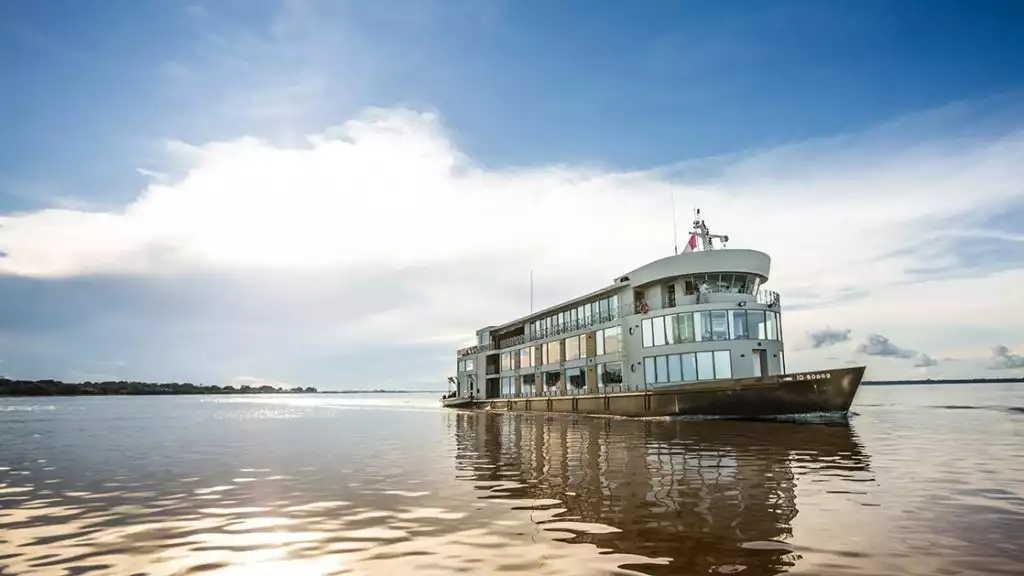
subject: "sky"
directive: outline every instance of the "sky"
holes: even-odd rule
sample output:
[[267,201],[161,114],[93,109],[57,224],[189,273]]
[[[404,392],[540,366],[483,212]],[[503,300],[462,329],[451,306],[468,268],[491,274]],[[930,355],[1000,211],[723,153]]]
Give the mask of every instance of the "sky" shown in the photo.
[[530,271],[539,308],[606,286],[615,277],[672,252],[672,202],[682,229],[699,206],[713,231],[730,234],[730,247],[762,250],[773,258],[768,287],[781,293],[789,371],[867,364],[867,379],[1024,376],[1024,4],[1012,1],[749,1],[743,2],[478,0],[369,1],[291,0],[46,0],[5,4],[0,28],[0,374],[30,379],[187,381],[214,384],[263,382],[333,389],[444,389],[459,347],[472,343],[476,329],[528,313]]

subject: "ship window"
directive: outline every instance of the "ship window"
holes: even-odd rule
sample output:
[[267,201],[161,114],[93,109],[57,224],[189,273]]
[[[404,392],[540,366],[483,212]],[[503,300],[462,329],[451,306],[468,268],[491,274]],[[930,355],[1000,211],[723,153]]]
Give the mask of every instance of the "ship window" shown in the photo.
[[619,304],[619,298],[617,294],[610,296],[609,301],[611,316],[612,320],[618,318]]
[[731,328],[732,326],[731,335],[732,339],[748,339],[747,322],[746,310],[730,310],[729,313]]
[[670,315],[665,317],[666,344],[675,344],[680,343],[678,336],[677,319],[677,315]]
[[664,316],[653,318],[653,323],[652,327],[653,333],[653,346],[662,346],[666,344],[665,335],[665,317]]
[[561,381],[562,375],[560,371],[550,371],[544,373],[545,381],[545,395],[558,395],[558,386]]
[[609,311],[608,307],[609,301],[608,299],[601,299],[599,302],[599,310],[600,322],[606,322]]
[[672,308],[676,306],[676,299],[675,284],[671,283],[665,286],[665,302],[667,308]]
[[677,315],[675,319],[677,343],[685,343],[694,341],[694,322],[692,313],[683,313]]
[[698,379],[697,374],[696,358],[694,353],[686,353],[681,356],[683,380],[686,381],[694,381]]
[[619,389],[623,383],[622,366],[622,362],[611,362],[609,363],[599,364],[597,368],[598,386],[613,390]]
[[667,356],[657,356],[655,361],[656,367],[656,377],[659,384],[668,382],[669,380],[668,365]]
[[596,350],[596,355],[600,356],[606,353],[605,351],[605,347],[604,330],[595,332],[596,338],[595,346]]
[[729,340],[729,325],[727,312],[723,310],[710,311],[712,339],[715,340]]
[[609,354],[616,353],[621,350],[621,327],[616,326],[605,329],[598,333],[598,346],[600,346],[602,351],[598,353]]
[[771,310],[766,313],[766,338],[770,340],[778,340],[777,319],[777,314]]
[[566,370],[566,374],[567,392],[570,394],[578,394],[585,393],[586,391],[585,371],[580,368],[571,368]]
[[703,312],[694,312],[694,326],[696,341],[708,341],[712,340],[711,321],[711,316],[709,311],[705,311]]
[[652,319],[648,318],[641,321],[642,330],[642,347],[653,347],[653,334]]
[[546,351],[547,358],[545,362],[551,364],[561,362],[561,356],[560,341],[546,343],[547,353]]
[[575,360],[580,357],[579,337],[576,336],[565,339],[565,357],[566,361]]
[[654,357],[648,357],[644,359],[645,384],[652,386],[656,384],[656,379],[655,362]]
[[731,368],[731,354],[729,350],[720,350],[714,352],[714,361],[715,377],[720,379],[732,377]]
[[765,327],[765,313],[761,310],[748,310],[747,313],[748,333],[748,337],[752,339],[764,339],[766,334]]
[[679,354],[668,355],[668,362],[669,382],[682,382],[682,375],[681,358]]
[[474,371],[475,367],[475,363],[473,359],[467,359],[465,362],[465,370],[468,371]]
[[532,360],[530,352],[532,351],[532,347],[524,348],[519,351],[520,362],[520,367],[523,368],[532,367]]
[[712,352],[696,352],[697,373],[698,379],[703,380],[714,379],[714,360]]
[[521,385],[522,396],[532,396],[536,395],[535,382],[535,378],[534,374],[527,374],[522,376]]

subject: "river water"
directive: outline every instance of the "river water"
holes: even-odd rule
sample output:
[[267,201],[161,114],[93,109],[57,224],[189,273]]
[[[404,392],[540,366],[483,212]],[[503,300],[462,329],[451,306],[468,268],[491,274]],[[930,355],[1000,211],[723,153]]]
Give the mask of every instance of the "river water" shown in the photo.
[[509,415],[445,411],[436,406],[436,395],[204,397],[0,398],[0,574],[303,575],[348,574],[772,574],[1024,574],[1024,385],[862,387],[849,425],[703,421],[649,421],[545,415]]

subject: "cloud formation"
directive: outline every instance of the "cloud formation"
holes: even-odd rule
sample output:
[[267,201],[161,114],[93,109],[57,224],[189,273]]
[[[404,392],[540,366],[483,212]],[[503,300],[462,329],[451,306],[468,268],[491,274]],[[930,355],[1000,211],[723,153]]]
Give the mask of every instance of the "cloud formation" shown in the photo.
[[921,352],[897,346],[886,337],[879,334],[869,334],[865,342],[857,346],[856,351],[861,354],[872,356],[903,359],[908,359],[912,360],[911,365],[916,368],[925,368],[932,367],[937,365],[937,361],[928,355]]
[[1024,355],[1015,354],[1011,353],[1008,347],[1003,345],[998,345],[992,348],[992,354],[989,364],[989,368],[999,370],[1009,370],[1024,369]]
[[818,349],[833,346],[850,340],[851,329],[836,329],[829,327],[821,329],[807,333],[808,339],[812,348]]
[[[352,120],[286,145],[249,137],[195,145],[171,141],[166,147],[175,169],[151,170],[160,174],[133,202],[114,210],[52,209],[0,216],[0,276],[63,285],[78,279],[147,280],[158,299],[187,299],[175,321],[195,339],[178,345],[204,351],[203,327],[219,335],[227,324],[261,327],[230,332],[239,349],[235,373],[322,387],[324,383],[253,369],[253,356],[276,356],[285,365],[296,351],[279,334],[289,333],[309,350],[417,348],[441,380],[454,348],[470,340],[479,326],[503,322],[528,312],[528,271],[535,270],[537,308],[607,285],[613,277],[672,252],[672,194],[680,206],[679,227],[685,230],[690,206],[700,206],[713,230],[731,235],[731,246],[763,250],[773,257],[770,287],[782,293],[786,332],[811,334],[812,349],[786,358],[791,370],[811,367],[815,351],[848,340],[850,332],[891,332],[927,319],[933,323],[923,330],[901,332],[901,340],[931,350],[955,347],[956,326],[984,326],[996,343],[1024,323],[1024,307],[1014,295],[1024,276],[1019,267],[958,278],[956,247],[971,226],[1022,202],[1024,132],[1011,129],[987,137],[917,139],[907,146],[897,124],[874,131],[680,167],[639,171],[560,165],[491,169],[462,153],[437,114],[405,109],[371,109]],[[877,336],[863,344],[864,354],[934,364],[934,360]],[[366,366],[382,379],[418,371],[418,365]],[[931,274],[923,285],[917,269],[926,257],[931,264],[950,266],[949,274]],[[849,328],[817,330],[825,320]],[[116,349],[96,352],[103,358],[122,357]],[[938,334],[954,334],[954,340],[934,341]],[[158,340],[151,332],[133,337]]]

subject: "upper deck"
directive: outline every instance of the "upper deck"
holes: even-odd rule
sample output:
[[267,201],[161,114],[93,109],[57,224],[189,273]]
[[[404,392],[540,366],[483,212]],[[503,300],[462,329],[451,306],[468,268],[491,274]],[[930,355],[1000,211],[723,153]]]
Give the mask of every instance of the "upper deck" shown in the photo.
[[463,356],[512,347],[591,328],[646,309],[650,311],[681,306],[735,302],[748,299],[761,304],[779,306],[779,294],[761,287],[768,281],[771,261],[768,255],[760,251],[745,249],[707,249],[700,251],[689,251],[655,260],[616,278],[612,284],[598,290],[546,308],[498,326],[489,326],[478,331],[478,344],[459,350],[458,355]]

